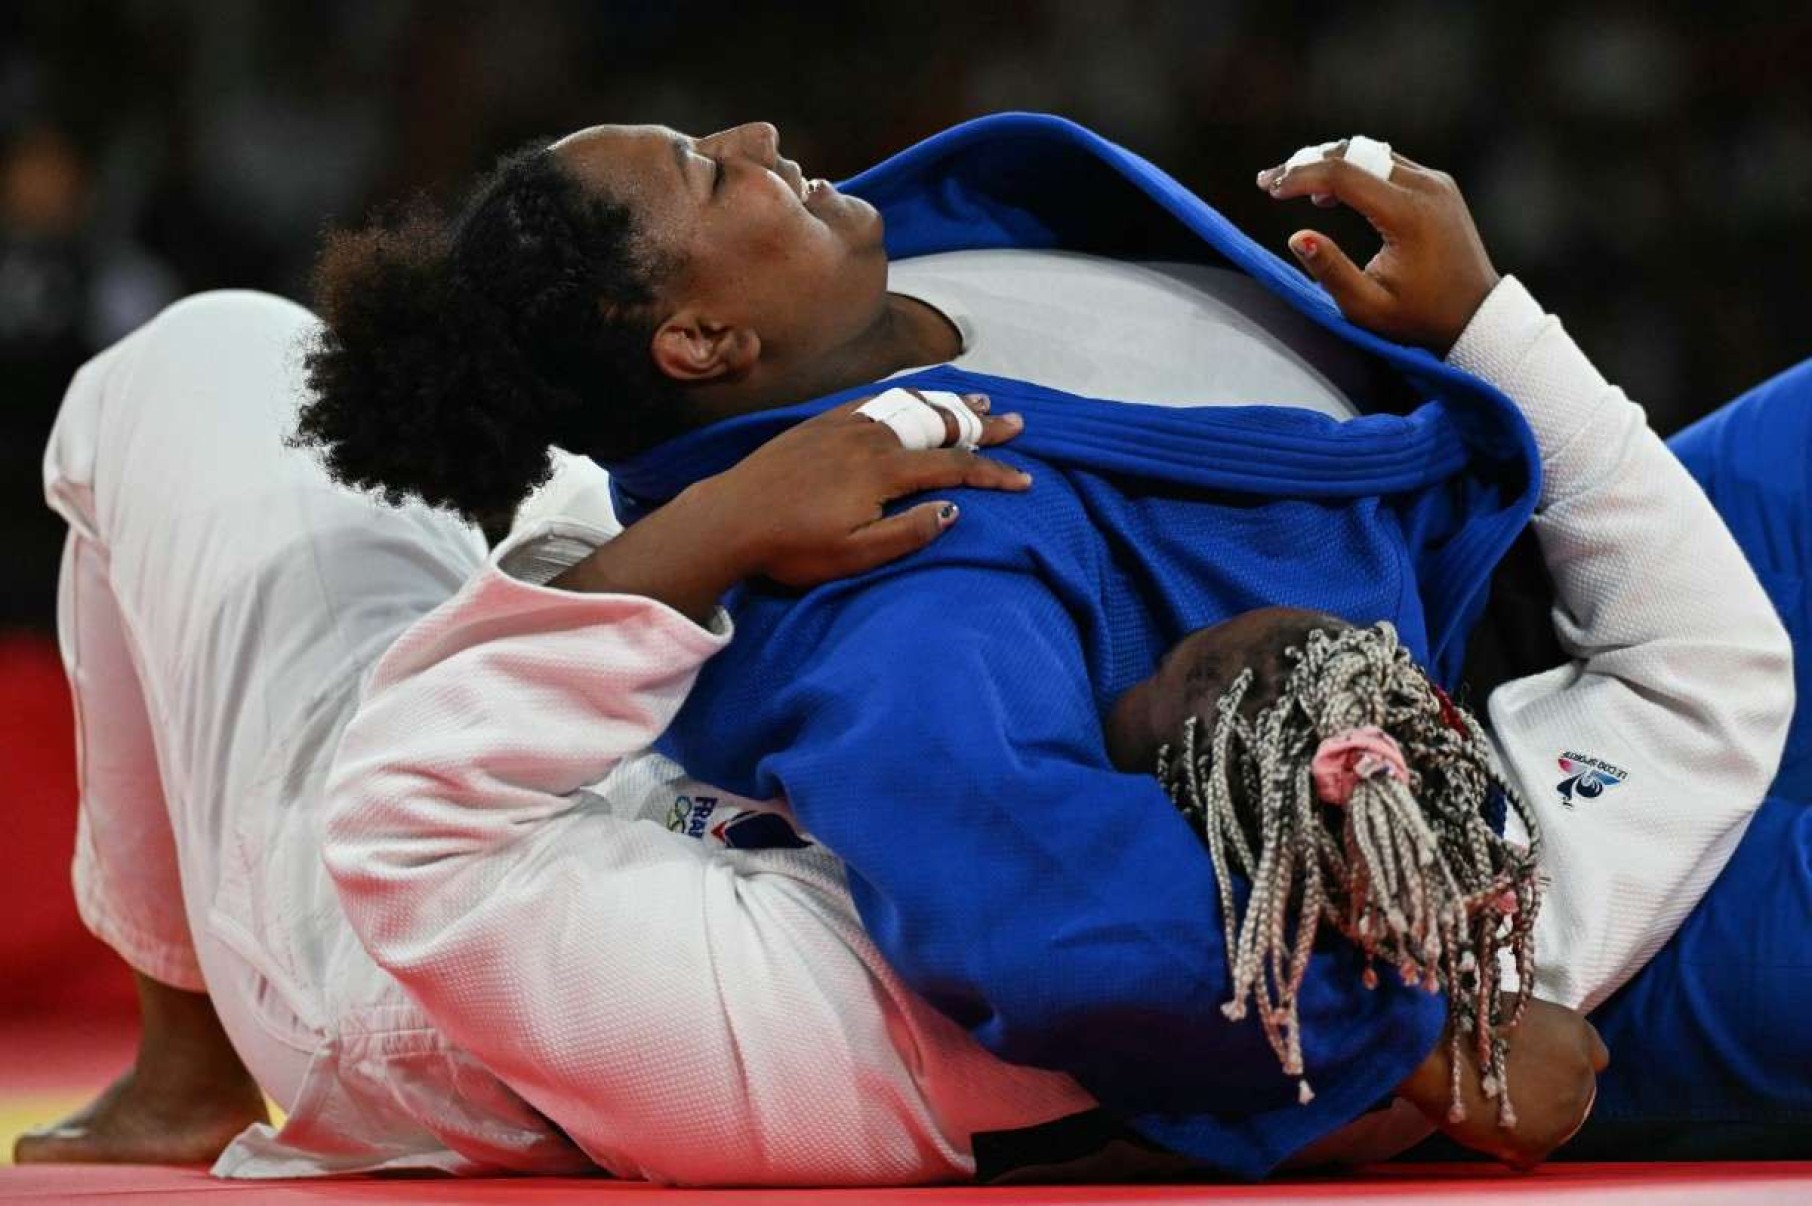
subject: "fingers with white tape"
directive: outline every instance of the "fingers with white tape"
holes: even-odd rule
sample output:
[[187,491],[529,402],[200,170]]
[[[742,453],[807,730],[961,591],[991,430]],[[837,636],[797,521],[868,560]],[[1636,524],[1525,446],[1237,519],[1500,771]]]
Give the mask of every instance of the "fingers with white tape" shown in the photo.
[[1383,180],[1389,180],[1395,165],[1390,144],[1361,135],[1349,137],[1345,157],[1347,162]]
[[[1390,144],[1362,135],[1354,135],[1347,139],[1301,147],[1285,161],[1284,167],[1286,171],[1328,158],[1331,153],[1345,146],[1344,155],[1345,161],[1383,180],[1389,180],[1395,165]],[[1327,205],[1332,199],[1326,194],[1311,194],[1311,200],[1318,205]]]
[[1318,144],[1307,145],[1298,149],[1287,158],[1283,166],[1284,170],[1288,171],[1324,159],[1331,150],[1338,149],[1340,144],[1337,140]]
[[957,394],[944,391],[924,391],[893,387],[860,405],[853,413],[890,427],[907,450],[930,450],[952,443],[944,415],[950,415],[956,430],[955,446],[971,450],[978,448],[983,432],[982,418]]
[[942,416],[913,393],[898,387],[889,389],[860,405],[853,413],[889,427],[907,450],[925,450],[941,447],[947,433]]
[[925,403],[950,416],[955,422],[957,435],[953,446],[974,452],[979,447],[983,431],[982,418],[967,402],[954,393],[942,391],[922,391],[919,395]]

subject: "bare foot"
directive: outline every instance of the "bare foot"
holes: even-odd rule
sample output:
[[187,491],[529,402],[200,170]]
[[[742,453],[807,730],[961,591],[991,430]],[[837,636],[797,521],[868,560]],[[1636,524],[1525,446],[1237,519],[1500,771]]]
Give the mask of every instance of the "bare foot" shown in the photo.
[[21,1135],[14,1144],[14,1163],[104,1163],[209,1164],[248,1125],[269,1120],[263,1097],[248,1075],[240,1087],[148,1081],[135,1065],[87,1105],[63,1120]]
[[135,1065],[85,1107],[57,1123],[26,1133],[16,1141],[13,1156],[15,1163],[211,1163],[235,1136],[251,1124],[270,1120],[263,1095],[230,1043],[206,994],[182,991],[137,973],[142,1029]]

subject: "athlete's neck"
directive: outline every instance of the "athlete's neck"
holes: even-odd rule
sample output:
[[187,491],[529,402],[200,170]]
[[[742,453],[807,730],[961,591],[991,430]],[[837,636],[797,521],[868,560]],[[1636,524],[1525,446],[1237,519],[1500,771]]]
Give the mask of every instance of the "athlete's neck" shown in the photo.
[[690,410],[705,424],[744,413],[773,409],[876,381],[905,369],[948,361],[961,353],[961,335],[943,313],[916,298],[889,293],[874,323],[853,341],[813,362],[764,372],[759,369],[741,379],[696,388],[689,397]]

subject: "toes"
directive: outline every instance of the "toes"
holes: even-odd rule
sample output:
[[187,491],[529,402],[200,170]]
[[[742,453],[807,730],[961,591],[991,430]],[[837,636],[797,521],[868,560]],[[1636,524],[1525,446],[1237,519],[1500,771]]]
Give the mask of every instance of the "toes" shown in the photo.
[[211,1163],[246,1126],[269,1119],[261,1106],[257,1109],[220,1110],[204,1118],[186,1118],[152,1113],[101,1118],[82,1122],[64,1120],[19,1135],[12,1152],[14,1164],[78,1163],[83,1164],[153,1164],[186,1165]]
[[14,1164],[45,1163],[83,1163],[94,1162],[93,1148],[82,1131],[52,1125],[23,1133],[15,1141],[12,1156]]

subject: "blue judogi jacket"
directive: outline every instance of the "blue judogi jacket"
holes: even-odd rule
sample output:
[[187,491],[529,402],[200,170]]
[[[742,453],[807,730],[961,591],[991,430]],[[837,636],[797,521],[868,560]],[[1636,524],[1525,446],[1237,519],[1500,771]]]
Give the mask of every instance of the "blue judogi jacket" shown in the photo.
[[[977,247],[1061,248],[1121,257],[1191,259],[1240,267],[1337,335],[1382,359],[1424,402],[1404,415],[1369,415],[1343,423],[1293,407],[1171,408],[1083,398],[1027,383],[936,367],[900,380],[920,387],[989,393],[997,411],[1023,411],[1026,433],[994,454],[1035,474],[1028,495],[955,490],[964,518],[926,551],[861,576],[800,593],[752,582],[727,598],[738,638],[706,667],[663,746],[694,775],[752,797],[786,796],[804,828],[847,861],[853,898],[878,946],[912,986],[1006,1060],[1065,1070],[1146,1137],[1235,1175],[1255,1177],[1384,1098],[1431,1050],[1445,1022],[1445,1000],[1386,979],[1367,991],[1357,949],[1331,938],[1318,950],[1300,1000],[1306,1072],[1317,1096],[1304,1106],[1252,1018],[1228,1021],[1229,971],[1212,867],[1202,845],[1151,776],[1113,770],[1100,725],[1111,705],[1189,631],[1275,602],[1325,610],[1361,624],[1388,618],[1438,680],[1452,684],[1492,569],[1534,509],[1539,460],[1524,421],[1503,395],[1424,352],[1393,345],[1345,323],[1326,296],[1154,166],[1071,122],[1011,113],[961,124],[886,161],[844,185],[882,211],[891,257]],[[630,520],[800,420],[876,387],[867,385],[796,406],[730,419],[611,466],[620,509]]]

